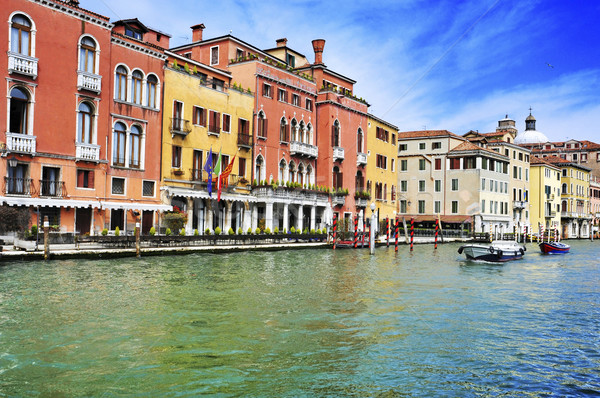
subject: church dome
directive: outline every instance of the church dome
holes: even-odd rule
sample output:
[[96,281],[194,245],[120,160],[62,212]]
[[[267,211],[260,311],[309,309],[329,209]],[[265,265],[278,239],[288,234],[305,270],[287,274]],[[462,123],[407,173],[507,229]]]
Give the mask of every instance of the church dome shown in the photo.
[[536,130],[536,120],[530,111],[530,115],[525,119],[526,126],[526,130],[524,132],[517,135],[514,141],[515,144],[520,145],[542,144],[549,141],[547,137],[542,133]]

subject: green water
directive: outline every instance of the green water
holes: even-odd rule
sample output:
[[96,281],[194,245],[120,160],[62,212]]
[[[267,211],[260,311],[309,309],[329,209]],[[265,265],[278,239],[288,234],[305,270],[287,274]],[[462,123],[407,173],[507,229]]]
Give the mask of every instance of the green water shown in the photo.
[[503,265],[479,264],[464,261],[456,252],[458,245],[416,246],[413,254],[403,245],[397,255],[392,249],[378,248],[374,257],[365,250],[310,250],[159,257],[111,260],[79,260],[9,264],[0,268],[0,396],[103,397],[130,396],[267,396],[271,397],[418,396],[565,396],[600,395],[600,269],[599,264],[600,242],[573,242],[573,253],[561,256],[542,256],[531,245],[524,259]]

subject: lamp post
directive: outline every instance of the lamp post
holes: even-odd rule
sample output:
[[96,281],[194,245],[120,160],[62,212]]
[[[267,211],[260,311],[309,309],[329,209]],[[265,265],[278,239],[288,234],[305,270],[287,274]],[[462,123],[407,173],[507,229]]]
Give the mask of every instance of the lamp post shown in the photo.
[[372,211],[371,219],[370,238],[370,254],[374,254],[375,250],[375,214],[374,212],[376,207],[374,202],[372,202],[370,206],[370,208]]
[[9,167],[14,168],[17,166],[18,162],[17,158],[14,155],[9,158],[8,159],[8,163]]

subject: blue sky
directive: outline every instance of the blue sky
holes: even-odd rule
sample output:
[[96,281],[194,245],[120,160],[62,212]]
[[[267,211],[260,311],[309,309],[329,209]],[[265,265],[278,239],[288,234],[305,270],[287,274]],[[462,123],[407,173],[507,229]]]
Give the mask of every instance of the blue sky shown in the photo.
[[445,129],[461,135],[470,130],[491,133],[506,114],[517,122],[517,127],[521,132],[530,107],[537,120],[537,128],[555,142],[572,138],[600,142],[600,4],[597,0],[540,1],[500,0],[433,1],[429,0],[331,1],[299,0],[277,1],[272,0],[258,1],[226,0],[209,2],[186,0],[167,2],[160,0],[81,0],[81,6],[116,20],[138,17],[143,23],[172,35],[171,45],[176,46],[191,41],[190,25],[205,23],[204,39],[229,33],[262,49],[274,47],[277,38],[287,37],[289,46],[314,60],[311,39],[326,39],[323,61],[330,68],[357,81],[354,92],[371,104],[370,112],[398,126],[400,130]]

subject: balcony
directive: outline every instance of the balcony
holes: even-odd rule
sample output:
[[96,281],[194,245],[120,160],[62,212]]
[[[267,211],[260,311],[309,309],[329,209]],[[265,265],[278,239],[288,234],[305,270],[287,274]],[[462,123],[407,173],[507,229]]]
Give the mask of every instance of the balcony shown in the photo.
[[358,152],[360,153],[357,153],[357,166],[363,165],[367,165],[367,154]]
[[31,196],[31,193],[34,192],[32,180],[33,179],[27,178],[5,177],[4,182],[4,191],[5,195]]
[[238,136],[237,143],[238,147],[246,149],[251,149],[252,145],[252,136],[249,134],[245,134],[239,133]]
[[552,218],[556,217],[557,213],[556,211],[546,211],[545,214],[545,218]]
[[101,76],[96,74],[84,71],[78,70],[77,72],[78,76],[77,81],[77,86],[78,90],[82,90],[82,89],[95,92],[99,94],[101,91]]
[[368,202],[369,200],[365,198],[356,198],[355,201],[356,207],[366,207],[368,206]]
[[188,135],[191,131],[190,121],[185,119],[177,118],[171,118],[170,131],[173,138],[176,134],[184,138]]
[[313,145],[308,144],[297,141],[290,141],[290,154],[295,155],[306,156],[312,158],[318,158],[318,147]]
[[281,201],[288,201],[293,202],[304,201],[308,201],[315,202],[313,201],[326,202],[328,199],[328,194],[324,192],[313,191],[300,188],[289,188],[281,186],[274,189],[270,186],[263,186],[259,187],[253,187],[252,194],[258,198],[263,199],[275,199]]
[[81,161],[99,162],[100,158],[100,146],[98,145],[82,143],[76,142],[76,160]]
[[513,201],[513,209],[525,209],[527,206],[528,202],[522,201]]
[[344,148],[340,147],[333,147],[333,155],[334,161],[337,160],[344,160]]
[[553,194],[546,194],[546,200],[551,201],[553,201],[555,199],[555,195]]
[[332,205],[335,206],[344,206],[346,197],[345,195],[335,195],[333,196],[332,197]]
[[194,182],[201,182],[205,179],[203,179],[203,174],[204,170],[202,169],[190,169],[190,180]]
[[26,154],[35,155],[36,151],[36,136],[28,135],[27,134],[11,133],[7,132],[6,135],[7,141],[6,143],[8,151]]
[[63,181],[49,180],[40,180],[40,196],[51,197],[62,198],[65,193],[65,187]]
[[586,219],[590,219],[594,217],[590,214],[585,213],[582,211],[578,212],[561,212],[561,217],[564,218],[569,218]]
[[38,67],[38,59],[33,57],[9,51],[8,54],[9,61],[8,65],[9,73],[17,73],[33,77],[33,79],[37,79]]

